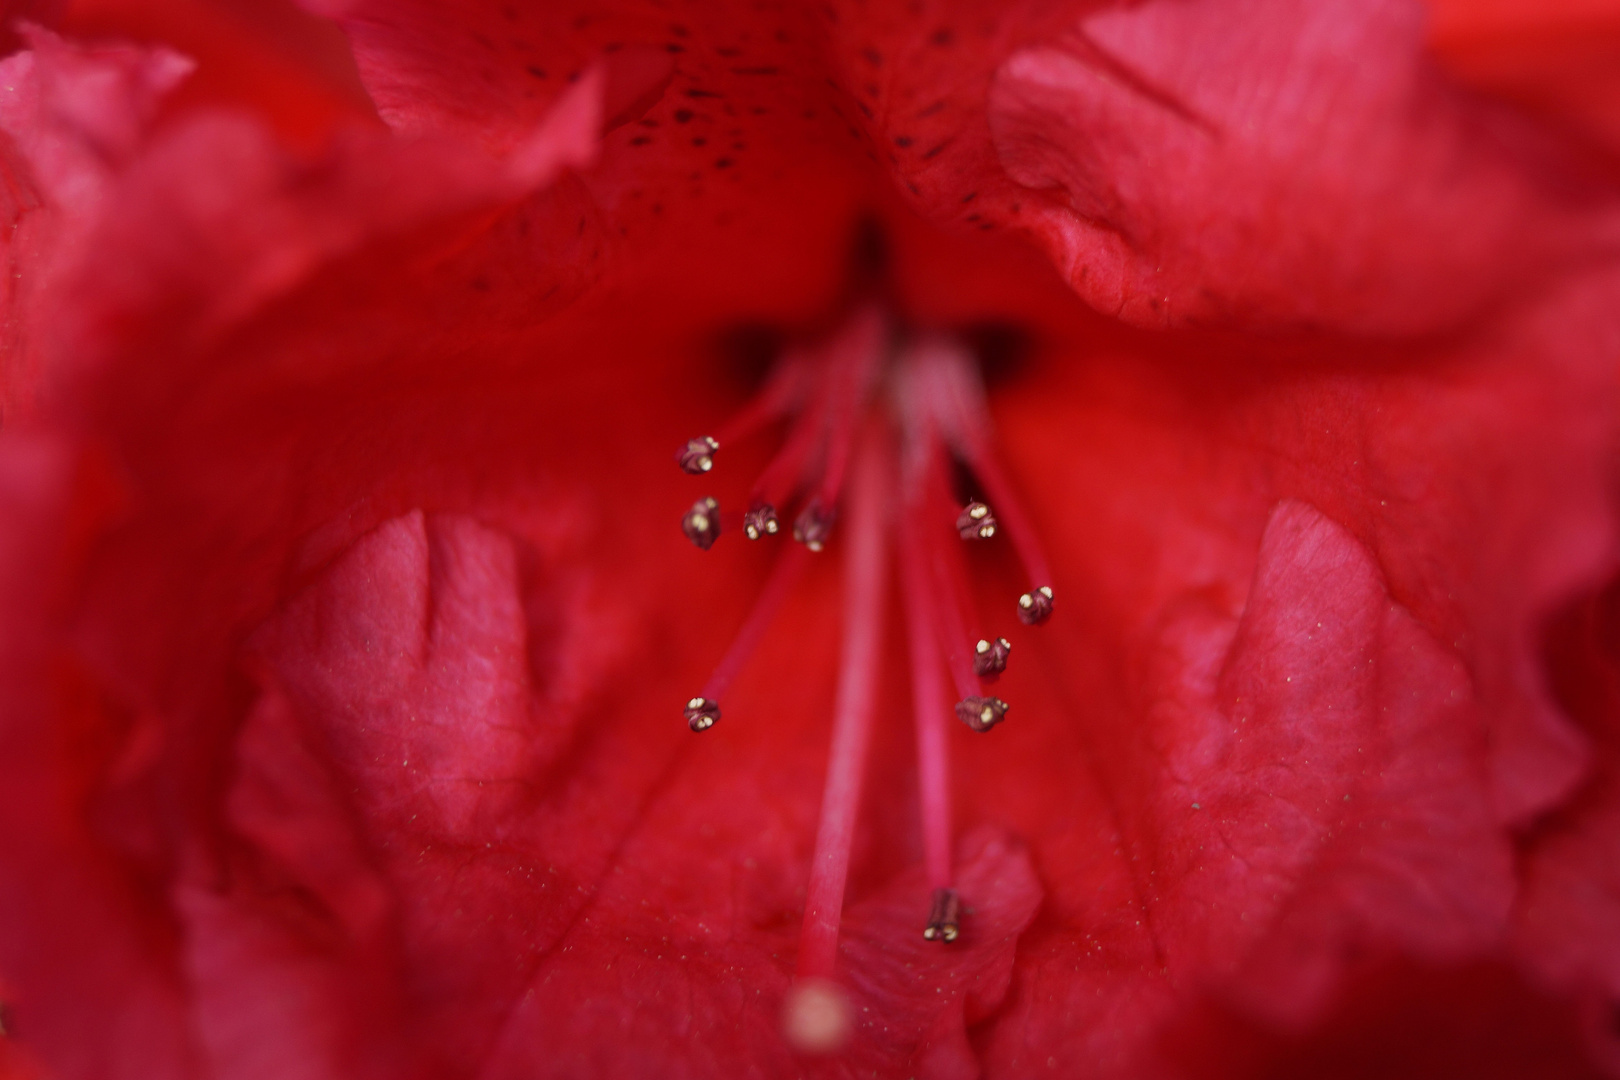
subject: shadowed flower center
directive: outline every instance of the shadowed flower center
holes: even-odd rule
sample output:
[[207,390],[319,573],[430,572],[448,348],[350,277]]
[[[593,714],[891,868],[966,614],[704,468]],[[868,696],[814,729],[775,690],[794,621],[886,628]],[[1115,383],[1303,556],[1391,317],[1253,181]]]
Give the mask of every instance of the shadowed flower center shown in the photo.
[[[1006,668],[1012,646],[1006,637],[978,634],[962,542],[985,542],[1006,533],[1030,583],[1013,610],[1030,627],[1048,620],[1054,604],[1048,565],[1028,518],[993,453],[990,420],[976,358],[963,340],[949,333],[907,331],[878,303],[857,307],[830,337],[786,347],[759,393],[714,434],[691,438],[676,455],[682,470],[698,477],[712,472],[722,450],[775,424],[786,423],[786,437],[751,487],[741,513],[703,496],[683,515],[681,530],[699,549],[708,550],[725,534],[773,543],[790,519],[793,543],[781,553],[745,621],[710,678],[684,707],[692,731],[706,732],[722,719],[722,701],[812,556],[837,538],[845,551],[842,644],[827,776],[809,882],[795,987],[787,1004],[783,1030],[800,1050],[835,1050],[850,1028],[834,981],[839,923],[872,720],[890,567],[896,568],[906,626],[929,897],[918,899],[925,939],[947,943],[958,939],[964,907],[953,882],[946,718],[952,713],[973,732],[988,732],[1007,717],[1009,705],[985,689]],[[952,488],[963,477],[974,492],[964,501]],[[942,691],[947,676],[957,696],[953,710]]]

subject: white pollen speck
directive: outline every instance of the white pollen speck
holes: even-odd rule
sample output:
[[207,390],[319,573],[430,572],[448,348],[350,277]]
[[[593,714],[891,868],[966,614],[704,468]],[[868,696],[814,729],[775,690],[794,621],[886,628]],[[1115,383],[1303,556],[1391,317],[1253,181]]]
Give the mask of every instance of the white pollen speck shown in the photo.
[[1200,804],[1195,802],[1191,804],[1191,809],[1197,810],[1201,809]]

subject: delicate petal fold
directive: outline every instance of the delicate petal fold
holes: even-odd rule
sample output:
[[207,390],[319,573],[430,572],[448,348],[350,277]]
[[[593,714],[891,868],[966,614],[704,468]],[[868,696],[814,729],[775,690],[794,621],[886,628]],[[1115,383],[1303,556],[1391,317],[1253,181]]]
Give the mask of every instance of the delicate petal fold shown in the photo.
[[0,443],[0,680],[0,806],[9,824],[0,836],[0,922],[9,929],[0,938],[7,1035],[23,1040],[24,1050],[0,1043],[0,1063],[28,1077],[35,1054],[45,1063],[44,1075],[84,1077],[148,1076],[156,1080],[187,1080],[197,1074],[187,1019],[187,990],[176,960],[176,925],[151,887],[167,869],[149,841],[155,801],[151,773],[164,748],[151,725],[108,694],[65,644],[65,631],[86,550],[117,511],[117,494],[101,466],[57,439],[8,433]]
[[1557,146],[1537,145],[1534,131],[1442,82],[1423,53],[1423,9],[1413,0],[1314,3],[1307,0],[1158,1],[1092,15],[1049,43],[1018,51],[999,69],[990,96],[990,123],[999,156],[1012,178],[1030,188],[1023,211],[1072,286],[1099,309],[1142,324],[1316,325],[1361,334],[1414,333],[1449,327],[1587,252],[1599,229],[1612,245],[1619,205],[1614,187],[1560,171]]
[[164,96],[188,74],[191,64],[171,49],[141,49],[121,45],[89,47],[71,43],[37,27],[23,28],[29,48],[0,60],[0,195],[6,227],[0,245],[13,269],[0,285],[0,305],[7,326],[4,354],[0,361],[0,415],[11,415],[33,403],[41,376],[43,338],[52,323],[53,288],[63,265],[79,255],[117,172],[132,161]]
[[1620,996],[1620,802],[1620,593],[1613,583],[1574,603],[1553,625],[1547,641],[1551,672],[1562,702],[1591,737],[1596,751],[1594,765],[1574,799],[1537,824],[1521,843],[1522,885],[1516,906],[1514,934],[1516,949],[1542,983],[1584,997],[1590,1005],[1586,1035],[1601,1060],[1620,1065],[1620,1036],[1604,1019]]
[[[1138,1043],[1169,1014],[1175,993],[1214,991],[1252,1015],[1299,1028],[1319,1019],[1339,989],[1348,957],[1363,950],[1397,950],[1438,962],[1464,959],[1492,947],[1504,930],[1513,887],[1511,851],[1491,812],[1482,732],[1462,666],[1390,598],[1366,548],[1311,507],[1294,502],[1279,506],[1266,528],[1245,610],[1235,625],[1196,593],[1168,615],[1142,673],[1141,731],[1098,735],[1096,751],[1114,765],[1096,781],[1112,804],[1112,854],[1072,849],[1060,922],[1031,951],[1030,991],[998,1031],[1015,1070],[1025,1059],[1019,1041],[1078,1060],[1106,1060],[1124,1076],[1140,1065]],[[1056,972],[1095,952],[1101,961],[1080,978],[1059,980]],[[1107,835],[1095,820],[1086,833]]]
[[[260,1042],[276,1042],[278,1067],[379,1076],[409,1059],[407,1032],[458,1073],[481,1059],[484,1076],[548,1074],[588,1066],[596,1075],[634,1075],[651,1060],[677,1072],[744,1057],[790,1063],[780,1035],[780,996],[790,969],[791,937],[748,932],[754,920],[711,911],[678,916],[691,886],[669,893],[669,874],[686,875],[656,833],[680,827],[668,808],[637,806],[625,793],[654,779],[668,749],[601,757],[580,727],[578,708],[530,683],[537,658],[529,621],[544,610],[576,636],[589,611],[568,608],[564,582],[525,587],[512,540],[464,518],[411,514],[369,533],[254,640],[263,693],[237,743],[238,771],[229,803],[231,826],[246,848],[224,893],[199,881],[181,894],[195,976],[205,987],[204,1037],[228,1072]],[[993,1012],[1010,981],[1013,945],[1040,898],[1023,851],[1003,837],[986,834],[964,840],[960,889],[974,921],[958,948],[943,949],[920,938],[921,869],[903,875],[850,912],[848,949],[863,1055],[885,1070],[916,1058],[938,1075],[975,1075],[964,1027]],[[650,923],[641,959],[629,959],[621,937],[654,902],[665,916]],[[565,756],[598,763],[602,779],[587,785],[553,771]],[[279,1024],[291,1024],[303,1038],[272,1040]],[[622,1010],[626,991],[643,1004],[634,1016]],[[306,1017],[284,1013],[296,1001]]]

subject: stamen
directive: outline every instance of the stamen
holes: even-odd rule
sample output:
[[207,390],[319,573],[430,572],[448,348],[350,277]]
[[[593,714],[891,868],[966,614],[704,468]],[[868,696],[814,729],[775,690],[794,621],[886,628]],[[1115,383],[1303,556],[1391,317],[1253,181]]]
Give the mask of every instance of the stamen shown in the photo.
[[[946,646],[946,657],[961,700],[955,706],[956,715],[973,730],[982,733],[1000,723],[1009,706],[1001,699],[985,695],[979,681],[979,654],[976,648],[970,658],[966,644],[970,639],[966,627],[965,575],[960,564],[960,550],[950,543],[933,540],[928,529],[922,533],[932,550],[930,561],[940,602],[936,605],[936,622]],[[936,501],[942,497],[939,492],[942,482],[936,469],[933,473]],[[919,550],[926,551],[927,547],[919,541]]]
[[1053,590],[1047,586],[1042,586],[1020,596],[1018,602],[1018,618],[1026,625],[1038,625],[1044,622],[1050,617],[1053,607]]
[[686,473],[693,475],[700,475],[711,470],[713,466],[713,456],[719,449],[719,442],[711,436],[702,436],[689,440],[677,455],[677,462]]
[[790,349],[772,368],[764,384],[748,404],[723,425],[717,437],[722,442],[729,445],[745,438],[764,426],[784,416],[801,402],[811,376],[809,358],[803,349]]
[[986,681],[994,681],[1005,668],[1010,652],[1010,643],[1006,638],[998,637],[993,642],[985,639],[980,639],[975,646],[974,672]]
[[787,439],[755,482],[750,494],[749,507],[767,509],[774,518],[777,513],[776,508],[785,504],[806,481],[814,452],[820,444],[827,424],[828,394],[823,392],[816,396],[807,409],[792,424]]
[[[952,679],[961,698],[954,711],[976,731],[985,731],[1001,721],[1008,707],[1005,702],[985,695],[979,680],[982,674],[1000,675],[1010,651],[1010,643],[999,649],[987,642],[969,654],[966,610],[968,593],[960,550],[928,529],[911,527],[907,544],[932,572],[933,590],[922,590],[923,600],[933,606],[932,618],[944,649]],[[945,488],[943,447],[935,433],[936,415],[927,400],[926,374],[913,365],[903,369],[898,397],[907,437],[907,479],[915,504],[922,507],[948,505],[949,495]],[[975,503],[957,519],[969,519]],[[987,507],[979,520],[990,516]],[[925,519],[928,513],[913,515]]]
[[693,732],[701,732],[713,726],[722,717],[718,702],[700,696],[689,699],[684,714],[690,728]]
[[[968,644],[976,639],[969,631],[970,614],[969,591],[960,548],[949,541],[942,531],[920,529],[915,550],[926,554],[927,564],[932,574],[937,600],[934,605],[935,617],[953,681],[961,698],[982,696],[978,652]],[[942,455],[936,451],[927,494],[932,496],[928,504],[938,509],[948,504],[938,460]]]
[[695,475],[707,473],[713,468],[715,455],[723,443],[728,445],[746,437],[759,428],[785,414],[802,395],[806,378],[806,366],[801,357],[795,354],[776,365],[763,388],[744,408],[723,426],[718,437],[705,435],[690,439],[677,455],[677,462],[685,472]]
[[809,880],[798,964],[799,976],[829,978],[835,969],[838,933],[855,822],[868,749],[882,636],[886,586],[885,515],[890,502],[889,451],[883,432],[875,424],[868,427],[856,465],[845,568],[843,638],[827,777]]
[[825,542],[831,531],[835,516],[831,510],[823,507],[819,501],[812,501],[801,513],[794,523],[793,538],[814,553],[823,550]]
[[926,940],[940,940],[947,943],[955,941],[959,935],[959,900],[954,890],[947,888],[936,888],[933,893],[929,917],[923,935]]
[[720,516],[718,502],[713,497],[705,497],[697,501],[683,517],[681,526],[683,532],[692,543],[702,550],[709,550],[718,538],[720,531]]
[[768,505],[759,505],[750,508],[743,516],[743,530],[748,539],[756,540],[766,535],[774,535],[778,532],[779,524],[775,509]]
[[981,502],[974,501],[967,504],[956,519],[956,529],[963,540],[977,540],[990,539],[995,535],[997,523],[988,506]]
[[1037,625],[1051,615],[1051,571],[1029,519],[995,458],[990,440],[991,422],[978,370],[964,347],[948,338],[937,337],[914,347],[913,359],[920,372],[919,383],[926,386],[941,425],[954,450],[971,469],[998,510],[1019,557],[1035,587],[1024,595],[1032,600],[1027,606],[1021,596],[1017,611],[1026,625]]
[[803,549],[791,548],[778,559],[766,584],[733,642],[698,696],[689,700],[684,714],[693,732],[707,731],[721,716],[719,702],[743,667],[770,625],[808,561]]
[[957,717],[973,731],[981,733],[989,731],[1003,720],[1009,708],[1007,703],[996,697],[976,696],[968,696],[956,704],[955,710]]
[[795,521],[794,537],[813,551],[821,550],[832,528],[847,465],[855,442],[857,424],[863,413],[869,388],[883,351],[885,324],[879,309],[871,308],[857,316],[827,345],[832,372],[827,400],[827,431],[820,478],[810,500]]

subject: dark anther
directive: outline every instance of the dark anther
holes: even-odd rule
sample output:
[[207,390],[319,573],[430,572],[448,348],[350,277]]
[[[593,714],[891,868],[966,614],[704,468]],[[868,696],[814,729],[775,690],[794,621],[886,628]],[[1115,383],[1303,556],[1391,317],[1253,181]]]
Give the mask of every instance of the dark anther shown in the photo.
[[713,456],[719,448],[718,442],[710,436],[701,436],[689,440],[677,455],[677,460],[681,468],[688,474],[699,475],[706,473],[712,469],[714,463]]
[[957,717],[973,731],[982,733],[988,731],[1003,720],[1009,707],[1007,703],[996,697],[970,696],[956,703],[955,710]]
[[717,501],[710,496],[697,501],[682,518],[682,532],[700,549],[707,550],[714,544],[720,533],[719,507]]
[[718,703],[703,697],[694,697],[687,702],[684,715],[692,732],[702,732],[712,727],[721,718],[721,711]]
[[832,527],[835,515],[832,510],[824,509],[819,502],[813,501],[800,513],[795,522],[793,535],[795,540],[803,543],[813,552],[821,551]]
[[931,941],[938,940],[948,943],[956,940],[959,934],[959,922],[960,902],[954,890],[947,888],[936,888],[933,893],[929,917],[923,933],[924,938]]
[[1005,669],[1010,652],[1010,643],[1004,638],[999,637],[992,641],[981,639],[976,643],[973,667],[976,674],[988,680],[993,680]]
[[1018,602],[1018,617],[1024,625],[1038,625],[1044,622],[1050,617],[1053,607],[1053,590],[1048,586],[1042,586],[1020,596]]
[[751,507],[743,516],[743,530],[748,539],[756,540],[766,535],[775,535],[779,529],[778,519],[774,507],[762,503]]
[[996,531],[996,521],[987,505],[981,502],[975,501],[967,504],[957,517],[956,527],[963,540],[989,539],[994,536]]

